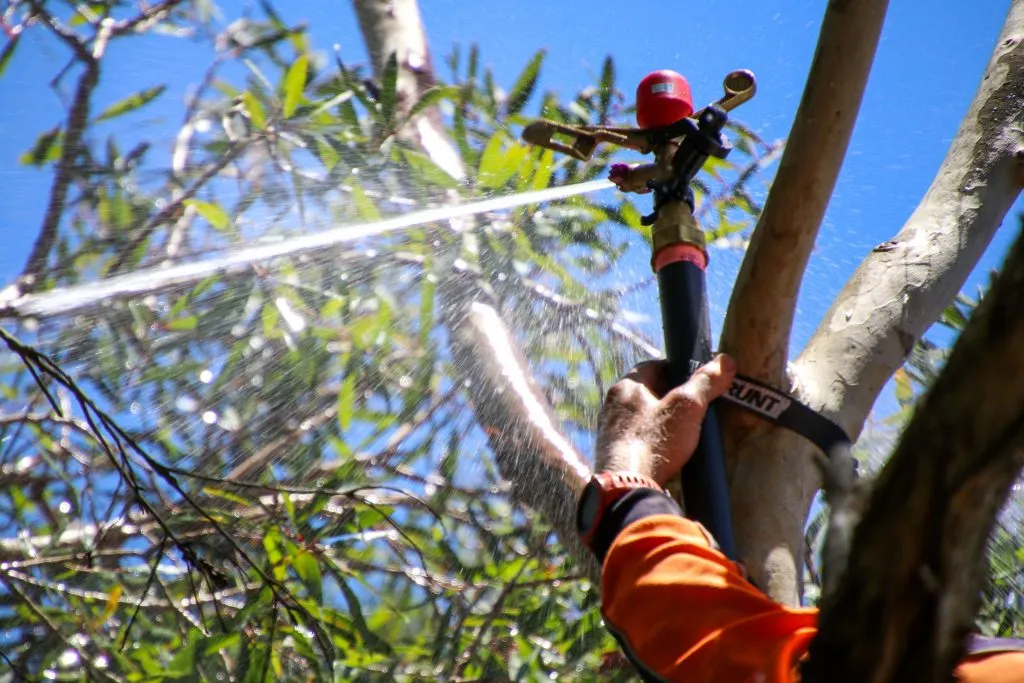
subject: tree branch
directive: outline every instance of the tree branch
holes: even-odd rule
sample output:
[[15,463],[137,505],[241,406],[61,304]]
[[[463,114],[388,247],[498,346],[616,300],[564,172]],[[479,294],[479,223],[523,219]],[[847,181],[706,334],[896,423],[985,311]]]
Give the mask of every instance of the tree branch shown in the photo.
[[[417,0],[353,0],[353,4],[375,73],[379,75],[391,55],[395,53],[399,69],[396,86],[396,111],[402,120],[424,92],[436,83],[430,52],[418,5]],[[465,173],[461,159],[447,139],[438,109],[428,106],[397,135],[423,148],[431,159],[456,179],[461,179]]]
[[576,450],[561,433],[552,409],[530,373],[523,353],[495,309],[478,296],[476,283],[452,277],[441,288],[444,323],[450,331],[450,345],[459,380],[465,385],[478,422],[483,426],[502,475],[511,485],[512,497],[542,514],[574,557],[586,562],[587,554],[579,543],[574,526],[574,508],[590,470]]
[[[853,438],[857,437],[878,394],[917,339],[955,296],[1020,191],[1021,152],[1024,140],[1024,0],[1015,0],[978,92],[931,187],[899,235],[874,250],[860,266],[824,318],[808,346],[791,366],[789,381],[783,382],[797,397],[836,421]],[[797,603],[800,593],[798,570],[804,518],[822,480],[806,441],[758,423],[741,422],[733,411],[723,411],[727,451],[731,456],[731,490],[737,541],[750,574],[779,602]],[[761,327],[746,327],[757,336],[736,349],[742,371],[757,374],[756,365],[772,356],[759,354],[751,345],[765,338],[771,340],[778,331],[762,319]],[[790,258],[789,251],[763,263],[785,269]],[[773,187],[811,181],[783,178],[780,172]],[[774,304],[772,295],[761,303],[768,311]],[[810,167],[804,169],[808,176],[816,174]],[[775,514],[763,515],[767,505]]]
[[743,373],[783,387],[789,339],[800,284],[851,137],[878,42],[888,0],[831,0],[825,15],[810,73],[781,162],[740,270],[729,305],[720,347],[735,357]]
[[893,239],[874,248],[844,287],[795,365],[795,382],[809,399],[855,438],[882,387],[904,360],[916,342],[958,292],[1021,191],[1024,162],[1024,0],[1015,0],[977,93],[930,188],[901,231]]
[[946,367],[917,410],[893,456],[880,475],[866,513],[855,531],[848,568],[834,596],[825,598],[819,634],[812,644],[810,663],[805,669],[806,681],[886,683],[907,680],[930,682],[948,681],[963,652],[978,607],[986,572],[985,545],[999,512],[1024,463],[1024,367],[1024,233],[1023,229],[992,291],[985,297],[953,350]]
[[[510,482],[512,497],[541,513],[557,532],[563,544],[575,558],[592,570],[593,566],[578,541],[573,522],[575,504],[590,469],[560,431],[552,409],[529,372],[526,360],[516,341],[471,274],[459,275],[457,268],[439,287],[443,320],[449,331],[449,342],[458,379],[467,389],[478,422],[483,426],[503,477]],[[425,36],[416,0],[352,0],[377,75],[392,52],[397,53],[399,69],[398,84],[399,107],[407,110],[434,81]],[[412,121],[428,154],[444,168],[444,149],[452,150],[450,144],[439,131],[436,138],[425,136],[422,123],[438,113],[429,107],[419,121]]]
[[33,246],[17,285],[20,292],[29,292],[38,285],[40,276],[45,273],[49,256],[55,243],[68,192],[75,172],[75,162],[79,153],[82,139],[88,121],[92,94],[99,81],[99,61],[87,49],[84,42],[64,27],[36,1],[30,4],[33,13],[41,18],[72,50],[84,69],[78,81],[68,115],[64,133],[61,139],[61,152],[56,168],[40,232]]

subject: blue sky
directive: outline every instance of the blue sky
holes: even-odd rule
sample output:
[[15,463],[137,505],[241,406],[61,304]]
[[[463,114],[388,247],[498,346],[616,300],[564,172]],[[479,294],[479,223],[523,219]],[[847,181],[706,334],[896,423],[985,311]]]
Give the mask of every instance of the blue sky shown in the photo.
[[[594,81],[606,53],[616,57],[620,87],[627,92],[650,70],[669,67],[687,75],[698,104],[719,97],[722,75],[735,68],[750,68],[758,75],[759,95],[736,114],[767,138],[784,138],[792,121],[810,63],[825,2],[806,1],[627,4],[524,0],[519,2],[422,0],[421,7],[438,69],[453,43],[479,43],[483,62],[494,69],[498,82],[508,87],[531,55],[539,48],[547,49],[542,85],[567,95]],[[839,288],[871,247],[896,233],[927,188],[974,93],[1009,6],[1008,0],[978,0],[970,6],[949,0],[893,3],[891,7],[854,138],[805,280],[794,333],[794,350],[802,347]],[[64,49],[34,30],[20,46],[0,84],[0,137],[0,174],[8,199],[0,205],[0,283],[5,284],[20,271],[40,224],[50,174],[18,166],[17,158],[38,134],[61,119],[64,111],[47,84],[66,59]],[[100,103],[109,103],[160,80],[171,85],[159,104],[147,111],[147,125],[175,129],[186,87],[200,78],[211,56],[207,49],[180,38],[160,37],[117,46],[97,93]],[[308,21],[315,46],[323,51],[338,43],[347,62],[363,61],[365,55],[351,4],[337,0],[276,3],[287,19]],[[1016,231],[1017,206],[968,284],[973,289],[999,262]],[[722,254],[709,284],[714,309],[725,304],[740,255]],[[244,2],[223,2],[226,16],[233,17]],[[170,133],[161,152],[168,154]]]

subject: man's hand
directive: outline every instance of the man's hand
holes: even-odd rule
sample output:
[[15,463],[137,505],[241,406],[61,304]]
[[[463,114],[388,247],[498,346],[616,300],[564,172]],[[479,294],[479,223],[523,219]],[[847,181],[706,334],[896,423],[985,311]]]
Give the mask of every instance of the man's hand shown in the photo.
[[712,401],[726,392],[735,374],[735,363],[730,357],[720,354],[693,374],[685,384],[669,391],[667,361],[650,361],[639,364],[609,390],[600,417],[596,459],[598,472],[618,470],[634,471],[651,477],[663,485],[678,473],[696,449],[705,412]]

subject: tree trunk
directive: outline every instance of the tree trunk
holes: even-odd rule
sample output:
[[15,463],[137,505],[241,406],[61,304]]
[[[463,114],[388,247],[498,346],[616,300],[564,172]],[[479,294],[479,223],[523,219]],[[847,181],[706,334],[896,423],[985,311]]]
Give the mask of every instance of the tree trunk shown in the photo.
[[994,287],[981,303],[955,347],[942,374],[925,397],[877,481],[866,512],[856,529],[847,568],[835,593],[824,600],[819,633],[812,645],[810,663],[805,667],[806,681],[894,683],[909,680],[929,682],[949,681],[952,670],[964,652],[965,639],[972,628],[986,571],[986,542],[1009,491],[1024,464],[1024,360],[1024,234],[1022,230]]
[[[932,186],[899,234],[870,253],[834,302],[807,347],[790,368],[786,384],[794,394],[841,425],[851,437],[856,439],[881,389],[903,361],[917,339],[927,330],[962,286],[1020,192],[1024,152],[1024,0],[1015,0],[977,93]],[[792,604],[798,600],[803,523],[820,481],[811,446],[795,436],[733,417],[724,423],[734,465],[731,486],[737,541],[752,576],[777,600]],[[760,329],[747,325],[747,345],[761,344]],[[735,296],[729,314],[734,317],[736,302]],[[801,128],[798,118],[793,135]],[[735,329],[745,328],[741,320]]]

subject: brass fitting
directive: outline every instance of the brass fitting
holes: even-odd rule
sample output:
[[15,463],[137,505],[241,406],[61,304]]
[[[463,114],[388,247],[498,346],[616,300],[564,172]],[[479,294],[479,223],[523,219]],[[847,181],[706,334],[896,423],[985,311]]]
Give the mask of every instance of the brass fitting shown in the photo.
[[661,206],[652,229],[653,254],[657,254],[663,248],[677,244],[689,244],[697,247],[706,252],[706,241],[704,233],[698,224],[688,204],[682,201],[670,201]]

